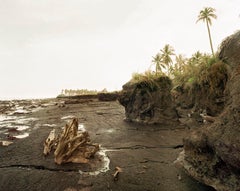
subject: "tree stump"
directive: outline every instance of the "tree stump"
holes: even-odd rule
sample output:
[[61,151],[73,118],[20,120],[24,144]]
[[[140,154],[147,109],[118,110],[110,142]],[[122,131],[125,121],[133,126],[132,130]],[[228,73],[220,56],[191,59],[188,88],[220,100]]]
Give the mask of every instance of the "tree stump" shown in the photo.
[[[78,120],[77,118],[73,118],[71,122],[65,126],[65,127],[59,138],[56,138],[56,140],[51,140],[51,141],[56,143],[54,155],[55,157],[55,163],[59,164],[72,162],[75,163],[88,163],[89,159],[94,156],[94,155],[98,150],[99,152],[99,144],[95,144],[91,143],[89,135],[87,131],[82,132],[78,132]],[[54,147],[48,148],[48,144],[45,144],[44,151],[48,151],[47,154],[51,152],[50,151]],[[45,143],[49,140],[49,136],[45,142]]]

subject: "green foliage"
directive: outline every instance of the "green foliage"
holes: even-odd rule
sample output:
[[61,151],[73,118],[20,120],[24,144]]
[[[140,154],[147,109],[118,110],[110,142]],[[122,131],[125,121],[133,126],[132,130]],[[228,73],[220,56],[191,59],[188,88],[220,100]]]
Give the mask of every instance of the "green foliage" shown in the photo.
[[171,56],[175,55],[174,52],[174,48],[168,44],[167,44],[153,57],[152,63],[155,64],[155,72],[158,73],[163,73],[163,69],[167,70],[168,76],[170,72],[171,71],[173,62]]
[[216,10],[214,8],[210,7],[207,7],[203,8],[203,10],[201,10],[198,16],[197,23],[198,21],[202,21],[208,23],[210,24],[208,25],[212,25],[212,21],[211,18],[217,19],[217,17],[215,13]]
[[182,69],[175,68],[173,72],[172,73],[174,86],[177,87],[182,87],[191,93],[195,88],[200,89],[205,91],[206,90],[209,94],[210,95],[221,96],[227,80],[227,73],[226,64],[224,63],[214,56],[206,54],[203,54],[199,52],[194,53],[191,58],[185,60],[184,65],[182,62]]
[[162,58],[160,54],[158,52],[153,58],[152,63],[155,64],[155,70],[156,74],[161,73],[162,73],[162,69],[164,68],[165,69],[166,68],[164,64],[162,62]]
[[[168,77],[172,79],[175,87],[182,87],[189,90],[190,93],[194,90],[199,89],[209,91],[215,95],[220,95],[223,91],[223,89],[227,80],[227,74],[226,65],[219,60],[214,54],[210,30],[210,27],[212,23],[212,19],[216,19],[217,17],[215,14],[215,8],[207,7],[202,10],[199,13],[197,21],[202,21],[206,23],[208,31],[209,38],[212,54],[204,54],[198,51],[190,58],[186,58],[182,55],[177,55],[176,56],[174,52],[174,48],[168,44],[163,47],[155,56],[152,61],[155,65],[155,76],[150,72],[151,75],[147,74],[143,75],[139,74],[132,77],[140,81],[144,84],[148,84],[152,87],[155,87],[155,80],[153,80],[158,74],[163,75],[163,70],[165,69]],[[175,60],[171,59],[174,54],[175,56]]]

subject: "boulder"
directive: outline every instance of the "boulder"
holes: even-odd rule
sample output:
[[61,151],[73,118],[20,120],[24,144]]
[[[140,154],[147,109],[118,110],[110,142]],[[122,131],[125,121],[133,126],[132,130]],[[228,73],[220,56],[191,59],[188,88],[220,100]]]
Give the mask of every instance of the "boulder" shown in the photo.
[[125,107],[125,112],[126,120],[136,122],[150,124],[154,124],[165,123],[168,121],[177,121],[178,118],[173,100],[170,91],[172,87],[172,83],[170,79],[164,75],[160,77],[156,77],[152,79],[144,79],[136,81],[132,80],[125,84],[120,94],[118,99],[120,103]]
[[240,190],[240,122],[240,55],[240,31],[239,31],[224,40],[221,45],[220,50],[219,57],[228,67],[228,79],[225,90],[226,97],[226,101],[224,109],[220,115],[216,117],[214,123],[192,132],[189,136],[184,139],[184,149],[178,158],[177,162],[181,164],[190,175],[202,182],[213,187],[218,191],[235,191]]

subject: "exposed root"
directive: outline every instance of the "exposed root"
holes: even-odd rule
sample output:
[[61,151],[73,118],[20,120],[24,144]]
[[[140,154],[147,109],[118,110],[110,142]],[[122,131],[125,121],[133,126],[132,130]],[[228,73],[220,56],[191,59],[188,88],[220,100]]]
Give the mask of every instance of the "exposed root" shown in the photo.
[[45,155],[49,154],[52,149],[53,148],[51,143],[55,143],[56,144],[56,148],[54,153],[55,159],[55,163],[59,164],[72,162],[75,163],[88,163],[90,157],[94,156],[94,155],[98,150],[99,152],[99,144],[95,144],[91,143],[89,135],[87,131],[83,132],[78,132],[78,120],[77,118],[73,118],[73,119],[68,125],[67,123],[65,127],[59,138],[57,138],[51,139],[51,134],[50,132],[49,136],[45,142],[44,147],[44,153]]

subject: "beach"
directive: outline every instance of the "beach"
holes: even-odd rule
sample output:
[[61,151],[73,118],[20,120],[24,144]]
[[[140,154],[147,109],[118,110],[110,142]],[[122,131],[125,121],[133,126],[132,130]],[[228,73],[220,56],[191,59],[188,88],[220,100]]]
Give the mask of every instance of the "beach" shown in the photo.
[[[175,162],[179,154],[183,149],[183,138],[188,135],[191,129],[182,124],[176,126],[156,125],[144,125],[124,121],[125,113],[124,108],[116,101],[100,101],[95,98],[72,98],[58,98],[39,100],[26,100],[4,101],[0,101],[0,141],[6,141],[10,142],[8,146],[0,146],[0,190],[10,191],[11,190],[39,190],[86,191],[119,190],[144,191],[148,190],[175,191],[210,191],[214,189],[205,186],[187,175],[182,168],[178,167]],[[78,118],[80,130],[88,131],[92,142],[100,144],[100,152],[86,164],[76,164],[70,163],[59,165],[55,164],[53,153],[47,156],[43,156],[43,145],[51,130],[55,129],[59,133],[67,122],[74,117]],[[116,179],[112,176],[116,171],[116,167],[121,169]]]

